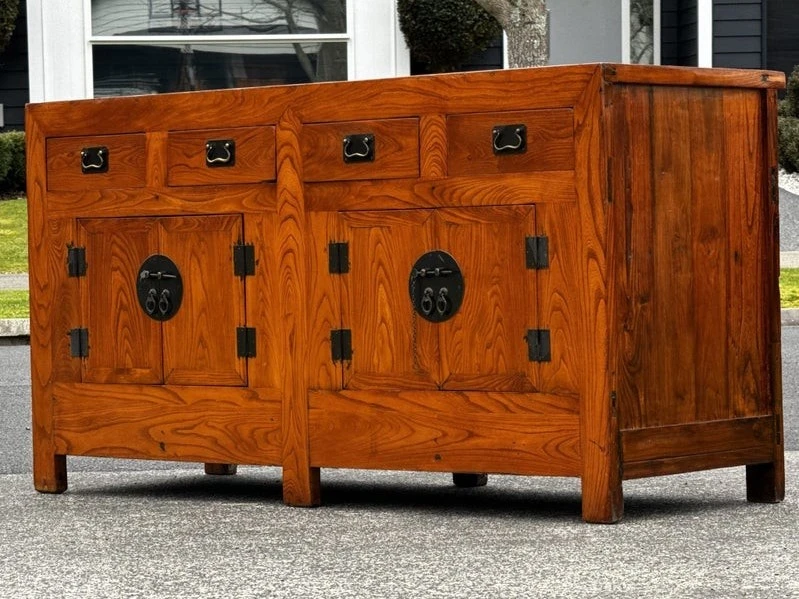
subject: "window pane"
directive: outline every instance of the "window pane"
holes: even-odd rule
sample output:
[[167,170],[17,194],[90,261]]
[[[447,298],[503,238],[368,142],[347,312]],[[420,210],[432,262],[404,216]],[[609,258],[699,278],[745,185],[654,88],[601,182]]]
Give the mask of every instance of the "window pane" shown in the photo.
[[146,94],[239,87],[347,79],[347,44],[342,42],[255,45],[227,44],[172,46],[99,45],[93,47],[95,96]]
[[630,62],[634,64],[652,64],[654,60],[654,39],[653,16],[653,0],[631,0],[630,9]]
[[92,33],[97,36],[130,35],[174,35],[178,34],[221,35],[346,33],[346,0],[92,0]]

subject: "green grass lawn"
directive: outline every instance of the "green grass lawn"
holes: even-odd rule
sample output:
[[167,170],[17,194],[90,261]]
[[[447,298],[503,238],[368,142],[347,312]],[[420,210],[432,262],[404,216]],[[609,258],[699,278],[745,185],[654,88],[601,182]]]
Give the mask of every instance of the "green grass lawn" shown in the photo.
[[7,291],[0,291],[0,318],[29,318],[29,292],[26,290],[19,290]]
[[781,304],[783,308],[799,308],[799,268],[782,269],[780,280]]
[[26,201],[24,198],[0,201],[0,273],[26,273],[28,268],[27,253],[27,212]]

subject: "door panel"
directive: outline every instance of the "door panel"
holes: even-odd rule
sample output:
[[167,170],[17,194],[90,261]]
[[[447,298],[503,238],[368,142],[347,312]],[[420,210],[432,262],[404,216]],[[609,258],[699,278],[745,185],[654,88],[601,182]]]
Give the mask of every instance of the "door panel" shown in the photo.
[[87,272],[80,280],[81,314],[83,326],[89,330],[89,353],[83,364],[82,380],[86,382],[105,383],[129,383],[152,384],[162,382],[161,341],[160,323],[148,317],[139,305],[136,292],[136,279],[140,266],[157,246],[157,228],[154,219],[133,218],[129,219],[90,219],[78,221],[79,244],[86,248]]
[[437,212],[439,247],[455,257],[463,274],[465,288],[462,306],[453,318],[437,325],[440,345],[442,389],[457,390],[532,391],[536,388],[535,369],[529,360],[525,334],[535,324],[535,271],[526,269],[525,238],[535,234],[534,207],[487,207],[485,208],[441,210]]
[[242,219],[239,215],[164,218],[159,221],[159,251],[173,260],[181,272],[184,287],[182,305],[173,318],[163,323],[164,370],[166,383],[185,385],[246,385],[246,359],[237,357],[236,327],[245,326],[244,296],[244,281],[234,275],[232,247],[243,238]]
[[425,252],[435,249],[433,223],[430,210],[363,212],[342,214],[342,231],[349,244],[350,272],[342,278],[342,298],[343,326],[352,330],[353,361],[345,363],[344,388],[415,389],[436,388],[438,372],[438,353],[435,326],[415,314],[409,296],[409,276],[416,259]]

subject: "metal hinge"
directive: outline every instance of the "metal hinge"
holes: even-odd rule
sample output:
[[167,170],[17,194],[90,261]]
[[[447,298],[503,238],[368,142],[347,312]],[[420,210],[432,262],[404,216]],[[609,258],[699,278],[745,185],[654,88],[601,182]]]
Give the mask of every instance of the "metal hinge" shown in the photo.
[[332,360],[335,362],[340,361],[348,361],[352,359],[352,335],[350,329],[342,329],[338,330],[332,330],[330,335]]
[[551,361],[550,331],[546,329],[532,329],[527,331],[526,339],[528,346],[528,359],[532,362],[547,362]]
[[88,339],[88,329],[84,328],[74,328],[69,331],[70,341],[70,353],[73,358],[84,358],[88,357],[89,348]]
[[235,276],[240,277],[252,276],[255,272],[255,257],[254,246],[251,244],[235,244],[233,247],[233,252],[234,272]]
[[349,273],[350,268],[349,261],[349,245],[345,242],[330,242],[328,245],[329,269],[329,274],[344,274]]
[[80,277],[85,275],[87,268],[85,247],[68,247],[67,258],[68,273],[69,277]]
[[256,329],[251,327],[237,327],[237,356],[241,358],[251,358],[256,357]]
[[544,236],[528,236],[526,239],[526,265],[527,269],[544,269],[549,267],[548,244],[548,237]]

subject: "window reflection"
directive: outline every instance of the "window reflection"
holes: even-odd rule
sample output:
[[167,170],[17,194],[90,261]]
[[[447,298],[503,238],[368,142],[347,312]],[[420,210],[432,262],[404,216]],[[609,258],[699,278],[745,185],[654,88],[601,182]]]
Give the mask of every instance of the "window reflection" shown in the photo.
[[347,44],[338,42],[271,45],[265,46],[251,46],[239,44],[180,46],[124,45],[98,45],[93,48],[95,96],[146,94],[321,81],[347,80]]
[[654,64],[654,13],[653,0],[631,0],[630,5],[630,62],[634,64]]
[[335,33],[346,33],[346,0],[92,0],[92,31],[94,36],[116,36],[123,35],[148,36],[186,34],[191,35],[269,35]]

